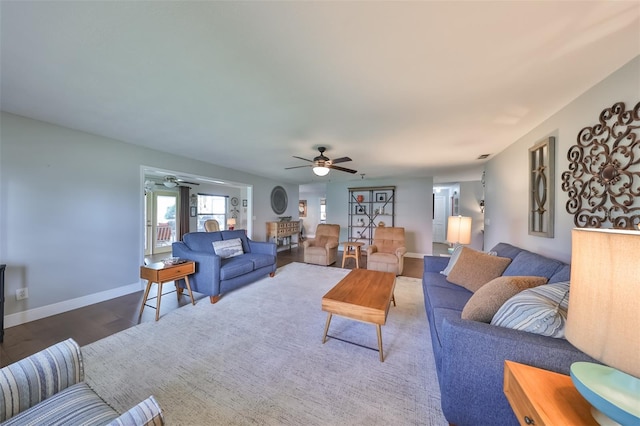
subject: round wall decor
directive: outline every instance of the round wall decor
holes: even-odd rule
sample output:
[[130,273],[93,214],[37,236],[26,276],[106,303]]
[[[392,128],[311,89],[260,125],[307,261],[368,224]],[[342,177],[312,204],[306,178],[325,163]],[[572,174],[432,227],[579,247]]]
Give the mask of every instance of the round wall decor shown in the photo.
[[287,208],[288,202],[287,194],[285,189],[281,186],[277,186],[272,189],[271,195],[271,206],[273,210],[276,214],[281,214],[285,212]]

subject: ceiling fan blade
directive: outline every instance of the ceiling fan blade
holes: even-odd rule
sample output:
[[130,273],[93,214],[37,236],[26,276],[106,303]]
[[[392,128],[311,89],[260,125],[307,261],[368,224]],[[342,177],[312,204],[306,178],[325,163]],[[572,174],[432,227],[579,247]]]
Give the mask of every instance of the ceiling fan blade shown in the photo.
[[295,158],[305,161],[309,162],[313,162],[312,160],[306,159],[301,157],[295,156],[292,157]]
[[301,166],[296,166],[290,167],[286,167],[285,170],[292,169],[300,168],[305,167],[312,167],[312,165],[305,165]]
[[352,161],[352,159],[348,157],[343,157],[336,159],[332,160],[332,164],[340,163],[345,162]]
[[337,170],[354,174],[358,172],[355,170],[350,169],[338,166],[332,165],[327,165],[328,168]]
[[186,181],[179,179],[178,178],[178,183],[182,184],[195,185],[200,185],[199,183]]

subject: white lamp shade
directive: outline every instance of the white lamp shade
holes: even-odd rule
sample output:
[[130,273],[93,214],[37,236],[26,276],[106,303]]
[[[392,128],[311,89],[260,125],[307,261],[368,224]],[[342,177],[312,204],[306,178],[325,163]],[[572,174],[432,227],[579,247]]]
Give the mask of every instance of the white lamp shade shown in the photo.
[[234,218],[229,218],[231,219],[227,219],[227,225],[230,226],[235,226],[236,224],[236,219]]
[[318,176],[325,176],[329,173],[330,169],[325,167],[313,167],[313,172]]
[[472,219],[471,217],[457,216],[451,216],[448,218],[447,235],[447,241],[453,244],[470,244],[471,240],[471,229]]
[[640,377],[640,262],[638,256],[640,252],[640,232],[627,230],[576,229],[572,230],[572,254],[568,317],[565,332],[567,340],[585,353],[609,366],[636,377]]

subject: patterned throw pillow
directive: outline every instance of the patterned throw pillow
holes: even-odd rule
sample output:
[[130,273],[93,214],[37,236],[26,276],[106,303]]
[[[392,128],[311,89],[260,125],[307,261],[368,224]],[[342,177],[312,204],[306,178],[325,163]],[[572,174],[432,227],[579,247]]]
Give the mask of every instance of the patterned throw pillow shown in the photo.
[[467,302],[461,314],[461,318],[481,322],[490,323],[495,314],[505,302],[513,296],[524,290],[544,284],[548,281],[546,277],[526,276],[501,276],[489,282],[476,291],[473,295]]
[[224,259],[234,257],[243,254],[242,242],[240,238],[236,238],[228,240],[216,241],[212,243],[215,254],[219,256]]
[[500,308],[491,321],[492,325],[515,329],[557,338],[564,338],[564,330],[567,316],[569,295],[569,281],[543,285],[523,291],[512,297]]
[[461,286],[473,292],[477,291],[482,286],[492,280],[502,275],[502,273],[510,263],[512,259],[494,256],[465,247],[463,247],[457,261],[451,271],[447,276],[446,280],[450,282]]

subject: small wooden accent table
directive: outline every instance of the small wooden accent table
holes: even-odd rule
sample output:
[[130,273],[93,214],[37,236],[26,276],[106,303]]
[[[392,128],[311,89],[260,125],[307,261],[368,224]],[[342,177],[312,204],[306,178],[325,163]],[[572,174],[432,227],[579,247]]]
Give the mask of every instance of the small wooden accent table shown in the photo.
[[[393,273],[367,270],[363,269],[354,269],[322,298],[322,310],[328,312],[322,343],[326,342],[332,315],[335,314],[359,321],[375,324],[377,329],[378,349],[380,361],[384,362],[381,330],[381,326],[386,323],[387,316],[394,290],[396,277]],[[328,336],[340,340],[333,336]]]
[[577,426],[582,425],[598,425],[591,415],[591,406],[578,392],[569,376],[510,361],[505,361],[504,392],[518,420],[522,426],[567,425]]
[[[152,308],[156,309],[156,320],[158,322],[161,302],[162,286],[165,282],[185,279],[186,286],[193,305],[195,305],[195,303],[189,281],[188,275],[195,272],[195,262],[191,261],[170,265],[166,265],[162,262],[158,262],[140,267],[140,278],[148,280],[141,307],[139,317],[141,317],[148,298],[151,286],[154,282],[158,284],[157,301],[157,305],[155,308],[150,305],[146,305]],[[178,288],[178,284],[175,283],[178,301],[182,292]]]
[[361,242],[352,242],[348,241],[346,242],[342,242],[343,247],[342,268],[344,268],[346,259],[351,258],[355,259],[356,268],[359,268],[359,261],[361,253],[361,248],[365,244]]

